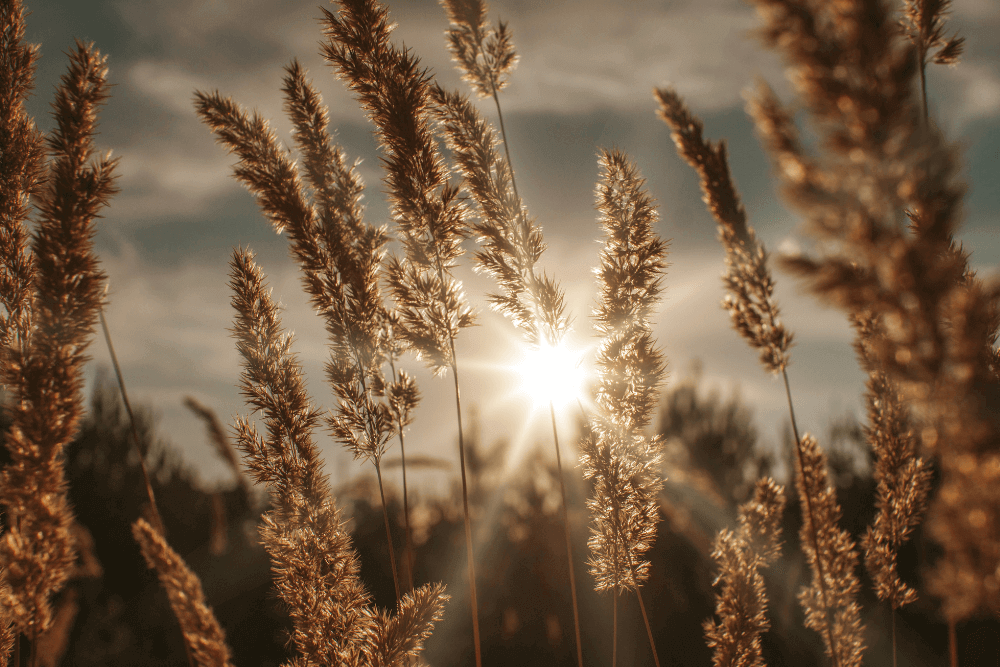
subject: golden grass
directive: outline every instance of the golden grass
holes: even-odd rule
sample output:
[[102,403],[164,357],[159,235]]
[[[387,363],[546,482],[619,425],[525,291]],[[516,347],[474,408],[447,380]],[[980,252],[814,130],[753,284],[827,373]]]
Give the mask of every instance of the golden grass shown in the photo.
[[[331,354],[326,371],[337,409],[325,417],[313,404],[262,272],[249,250],[235,249],[230,264],[234,334],[243,365],[240,386],[251,412],[234,423],[243,468],[273,496],[259,533],[272,562],[275,590],[292,618],[293,665],[413,665],[449,600],[441,584],[413,585],[407,508],[404,567],[397,567],[381,475],[383,455],[398,436],[406,472],[404,436],[420,393],[401,365],[407,351],[454,381],[475,658],[482,665],[456,338],[476,318],[454,273],[468,237],[478,238],[477,266],[498,281],[488,301],[523,331],[530,345],[559,345],[569,328],[562,286],[537,267],[546,243],[518,194],[498,96],[518,59],[507,24],[489,25],[483,1],[443,0],[452,55],[475,93],[496,103],[500,135],[466,96],[440,88],[413,53],[392,43],[389,10],[377,0],[337,0],[335,11],[323,9],[321,53],[369,114],[381,145],[394,230],[365,223],[360,176],[328,132],[327,109],[297,61],[287,67],[283,90],[299,160],[280,143],[266,121],[217,93],[196,93],[197,113],[238,161],[234,175],[253,193],[273,228],[287,233],[306,291],[326,326]],[[874,451],[878,514],[861,542],[875,594],[896,610],[916,600],[916,589],[897,574],[898,552],[928,511],[928,528],[944,552],[927,581],[953,631],[957,621],[1000,612],[1000,352],[1000,284],[977,278],[954,239],[962,195],[957,154],[927,113],[925,68],[930,62],[956,64],[964,40],[943,35],[947,0],[905,0],[901,32],[881,0],[757,0],[763,42],[786,59],[801,107],[820,135],[817,150],[804,149],[791,111],[763,82],[748,97],[748,107],[789,203],[803,216],[822,253],[780,258],[819,298],[842,308],[858,332],[855,349],[867,379],[865,436]],[[6,530],[0,538],[0,664],[22,664],[19,635],[30,640],[29,665],[38,664],[39,639],[55,625],[53,602],[70,577],[78,551],[60,453],[78,430],[85,351],[99,314],[104,278],[92,248],[94,221],[114,193],[115,160],[95,153],[97,110],[107,96],[106,61],[91,45],[77,44],[55,98],[56,130],[44,138],[23,108],[33,82],[37,47],[23,44],[25,12],[20,0],[0,0],[0,306],[0,377],[12,396],[6,441],[12,460],[0,476]],[[599,259],[595,409],[580,447],[584,475],[592,484],[589,570],[596,590],[611,590],[616,663],[618,595],[635,591],[655,664],[660,661],[642,592],[661,509],[661,442],[646,433],[667,365],[650,325],[664,285],[666,243],[656,234],[657,212],[635,164],[620,151],[601,150],[596,202],[605,239]],[[748,220],[731,177],[725,144],[705,140],[701,123],[673,89],[654,92],[681,156],[696,170],[726,253],[724,307],[767,371],[783,375],[795,437],[795,483],[802,509],[801,544],[812,578],[797,596],[834,667],[860,666],[865,648],[855,544],[844,529],[824,450],[810,434],[799,434],[786,370],[793,337],[780,320],[768,255]],[[739,527],[718,532],[713,555],[719,566],[716,614],[703,625],[715,666],[763,666],[761,635],[770,628],[762,569],[779,557],[784,490],[768,478],[758,481],[753,499],[740,508]],[[396,597],[393,609],[375,608],[320,459],[314,431],[322,422],[356,457],[372,461],[378,477]],[[194,574],[168,544],[162,530],[140,519],[132,528],[149,565],[155,568],[179,620],[192,665],[229,665],[229,647]],[[191,401],[234,470],[240,467],[211,411]],[[570,552],[578,665],[584,665]],[[941,490],[929,499],[931,466],[941,471]],[[442,134],[455,168],[447,162],[436,132]],[[401,257],[386,251],[394,239],[404,249]]]

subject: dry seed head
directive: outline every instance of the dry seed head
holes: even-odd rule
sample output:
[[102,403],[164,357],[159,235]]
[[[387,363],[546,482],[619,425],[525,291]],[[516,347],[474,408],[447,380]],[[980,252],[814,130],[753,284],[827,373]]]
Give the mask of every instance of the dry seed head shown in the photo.
[[467,98],[457,93],[449,93],[435,85],[432,95],[436,105],[435,114],[444,132],[448,145],[464,177],[464,187],[478,204],[480,222],[473,227],[483,245],[476,255],[479,269],[495,277],[501,291],[487,295],[492,307],[512,320],[515,325],[523,329],[530,344],[558,346],[568,329],[563,290],[558,283],[537,271],[536,265],[546,247],[539,227],[528,216],[513,187],[513,176],[510,166],[498,149],[500,140],[492,126],[483,119]]
[[716,610],[719,620],[708,619],[703,624],[708,646],[714,649],[713,660],[714,667],[726,667],[740,665],[746,667],[764,667],[760,635],[770,627],[766,614],[768,601],[760,568],[768,565],[780,556],[780,524],[785,502],[783,489],[769,478],[758,480],[753,499],[740,507],[740,530],[736,533],[724,528],[718,535],[712,555],[719,566],[719,573],[713,585],[721,586],[717,594]]
[[949,38],[944,37],[944,20],[951,7],[951,0],[904,0],[904,13],[900,25],[907,37],[917,48],[922,59],[921,66],[925,66],[932,51],[937,50],[933,57],[933,61],[938,64],[957,65],[964,48],[965,39],[956,35]]
[[155,570],[160,581],[166,591],[173,611],[180,624],[183,635],[191,656],[200,667],[230,667],[230,653],[225,641],[225,634],[207,603],[198,577],[155,529],[143,519],[139,519],[132,525],[132,532],[149,567]]
[[606,237],[598,270],[600,301],[594,312],[595,327],[603,339],[597,361],[599,380],[597,394],[598,414],[592,419],[580,450],[585,477],[593,480],[594,494],[588,503],[592,518],[589,562],[598,590],[612,589],[618,592],[637,587],[648,577],[650,563],[642,558],[652,545],[659,516],[658,492],[662,487],[662,444],[658,437],[646,438],[641,432],[648,422],[664,372],[663,355],[652,340],[649,319],[660,294],[666,244],[652,231],[657,215],[635,166],[619,151],[603,151],[600,158],[602,176],[597,187],[597,203]]
[[[852,313],[869,308],[885,324],[886,334],[873,348],[876,361],[903,394],[921,431],[936,436],[925,441],[942,460],[942,486],[961,497],[949,498],[940,493],[929,513],[929,530],[940,537],[943,554],[936,569],[934,588],[954,620],[1000,608],[1000,588],[993,586],[1000,557],[1000,541],[991,531],[971,531],[967,521],[954,521],[953,511],[964,517],[967,509],[983,509],[988,518],[992,488],[975,486],[986,482],[982,477],[968,477],[948,460],[968,453],[979,464],[996,442],[1000,421],[993,406],[1000,402],[1000,385],[995,372],[995,292],[969,277],[967,260],[953,242],[964,188],[957,180],[957,156],[933,123],[923,123],[919,100],[914,99],[915,81],[926,61],[918,57],[926,43],[909,44],[899,35],[883,2],[856,0],[803,8],[783,0],[756,0],[765,24],[765,41],[785,54],[796,74],[795,81],[802,102],[819,133],[822,157],[807,159],[795,138],[794,122],[772,93],[765,91],[750,106],[767,147],[780,165],[788,155],[807,167],[804,180],[784,178],[785,194],[804,215],[826,251],[821,256],[786,259],[785,266],[808,280],[816,294]],[[932,17],[941,15],[942,3],[922,4],[924,35],[935,33]],[[913,225],[904,230],[903,210],[909,210]]]
[[884,334],[882,324],[869,312],[852,315],[851,319],[857,331],[855,346],[862,367],[870,374],[866,384],[866,401],[868,408],[868,425],[864,428],[865,435],[875,455],[876,504],[878,514],[862,540],[866,566],[875,584],[876,595],[897,609],[916,600],[916,591],[900,579],[897,570],[898,549],[909,539],[910,534],[923,518],[930,489],[931,470],[928,461],[916,456],[916,441],[912,430],[911,419],[899,389],[876,363],[873,348]]
[[25,102],[33,87],[38,51],[37,45],[23,44],[25,28],[25,11],[21,0],[10,0],[0,5],[0,62],[5,63],[0,72],[0,164],[4,177],[0,183],[0,305],[5,310],[0,319],[0,344],[5,348],[22,343],[30,328],[30,316],[34,277],[34,261],[29,249],[29,234],[26,226],[30,210],[30,196],[38,193],[45,175],[43,136],[25,110]]
[[392,258],[387,266],[388,282],[395,298],[398,315],[398,335],[439,375],[453,365],[453,340],[461,329],[474,324],[474,316],[465,299],[461,286],[450,274],[462,252],[460,243],[467,233],[467,209],[448,180],[448,173],[431,128],[431,79],[410,51],[395,47],[389,40],[391,30],[387,8],[374,0],[340,1],[338,14],[324,9],[322,22],[327,40],[322,46],[322,54],[355,93],[376,127],[376,134],[385,153],[386,183],[406,258]]
[[52,157],[48,177],[36,200],[39,214],[31,248],[35,261],[30,334],[3,356],[0,374],[13,395],[10,415],[12,423],[5,442],[12,458],[0,475],[0,500],[15,523],[0,538],[0,567],[5,568],[12,593],[11,607],[18,631],[36,637],[48,628],[52,619],[51,596],[63,587],[74,565],[73,517],[67,496],[61,452],[75,435],[82,412],[83,366],[100,305],[105,277],[93,251],[94,221],[115,191],[113,176],[116,161],[107,156],[95,157],[93,137],[96,132],[97,110],[107,97],[106,59],[92,47],[78,42],[56,93],[53,108],[56,125],[47,142]]
[[501,20],[495,28],[491,28],[486,20],[487,4],[481,0],[440,0],[448,15],[452,27],[447,32],[449,48],[457,67],[463,72],[463,79],[469,83],[480,97],[489,97],[507,86],[510,73],[517,64],[518,58],[512,43],[512,35],[506,23]]
[[767,263],[767,254],[746,219],[746,213],[731,178],[725,143],[713,144],[703,138],[703,124],[689,110],[676,92],[666,87],[654,91],[660,106],[657,114],[670,127],[678,152],[699,175],[704,201],[717,221],[720,239],[726,251],[727,271],[722,278],[729,293],[722,304],[730,313],[735,330],[754,348],[760,350],[760,361],[769,372],[781,372],[788,363],[788,353],[793,335],[786,331],[780,319],[778,307],[773,298],[773,281]]
[[796,486],[802,506],[803,525],[800,534],[804,554],[812,573],[812,582],[801,590],[798,597],[806,616],[805,625],[822,636],[827,653],[839,667],[855,667],[860,666],[864,649],[864,627],[860,619],[860,608],[855,600],[861,587],[856,574],[857,554],[849,534],[839,527],[841,511],[836,499],[835,491],[829,482],[826,456],[811,435],[805,434],[802,439],[797,467]]

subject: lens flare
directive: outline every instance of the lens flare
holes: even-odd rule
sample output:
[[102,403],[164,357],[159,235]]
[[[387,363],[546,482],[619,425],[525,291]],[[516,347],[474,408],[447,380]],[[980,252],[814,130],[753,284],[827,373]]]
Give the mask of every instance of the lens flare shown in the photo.
[[548,406],[551,401],[556,408],[575,402],[582,396],[585,378],[582,366],[583,354],[574,352],[562,345],[554,346],[544,344],[528,351],[520,366],[522,390],[532,397],[536,407]]

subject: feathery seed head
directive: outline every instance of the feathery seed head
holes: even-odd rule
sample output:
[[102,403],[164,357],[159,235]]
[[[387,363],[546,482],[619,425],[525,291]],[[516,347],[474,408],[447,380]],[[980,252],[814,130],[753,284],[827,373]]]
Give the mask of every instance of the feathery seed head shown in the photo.
[[723,277],[728,293],[721,305],[730,312],[735,330],[754,348],[760,350],[760,361],[769,372],[779,373],[787,366],[792,337],[780,320],[778,307],[773,298],[774,283],[767,262],[767,253],[746,219],[746,214],[732,181],[724,142],[713,144],[703,138],[703,124],[688,109],[677,93],[671,89],[664,88],[654,91],[660,105],[658,115],[670,127],[678,152],[699,175],[705,202],[718,224],[719,236],[726,250],[727,270]]
[[473,227],[483,244],[476,256],[478,268],[494,277],[502,291],[487,295],[491,306],[521,328],[532,345],[558,347],[570,327],[565,312],[564,292],[556,281],[537,271],[536,265],[546,247],[539,227],[529,217],[514,188],[511,167],[498,149],[500,140],[491,124],[485,121],[466,97],[435,86],[432,90],[436,116],[444,132],[447,143],[463,175],[463,185],[478,205],[480,221]]
[[164,537],[142,518],[132,525],[132,532],[149,567],[155,570],[160,581],[167,593],[170,604],[179,623],[190,654],[200,667],[231,667],[229,649],[225,642],[225,634],[207,603],[200,581],[183,560],[167,543]]
[[721,586],[717,595],[716,610],[719,620],[708,619],[703,624],[708,646],[714,649],[713,660],[715,667],[741,666],[748,667],[764,667],[760,635],[770,627],[766,614],[768,601],[760,568],[768,565],[780,556],[780,526],[785,500],[783,488],[769,478],[758,480],[753,499],[740,507],[740,530],[735,533],[727,529],[721,530],[716,538],[713,556],[719,566],[719,573],[712,585]]
[[452,27],[447,32],[449,49],[457,66],[463,73],[463,79],[468,82],[480,97],[489,97],[506,87],[509,81],[509,75],[519,60],[512,43],[512,34],[505,22],[500,21],[496,28],[491,28],[486,19],[487,5],[483,0],[440,0],[448,15]]
[[860,608],[855,600],[861,586],[856,574],[857,554],[849,534],[839,527],[841,511],[836,499],[835,491],[829,482],[826,456],[811,435],[805,434],[802,438],[797,465],[796,486],[803,509],[803,525],[800,532],[802,547],[813,576],[810,584],[802,588],[798,596],[806,617],[805,625],[821,634],[827,654],[841,667],[856,667],[860,665],[864,649],[864,626],[860,619]]
[[593,480],[594,496],[587,502],[592,516],[590,565],[598,590],[613,589],[618,592],[637,587],[649,575],[649,562],[641,558],[651,548],[659,518],[658,493],[663,483],[659,473],[662,462],[662,444],[658,437],[647,438],[640,432],[648,423],[664,371],[664,357],[653,341],[649,320],[660,293],[666,245],[652,230],[657,215],[635,166],[619,151],[603,151],[600,158],[603,175],[597,186],[597,205],[606,237],[598,272],[601,299],[594,314],[596,328],[603,338],[597,360],[599,379],[597,394],[598,414],[590,420],[589,432],[580,446],[585,477]]
[[[3,381],[13,392],[10,413],[12,424],[5,441],[12,460],[0,474],[0,499],[9,516],[19,519],[0,537],[0,567],[5,568],[14,599],[11,607],[18,631],[35,637],[47,629],[52,619],[50,596],[63,587],[75,562],[74,541],[70,530],[73,520],[60,453],[74,437],[83,411],[83,365],[101,301],[105,277],[93,250],[94,220],[116,190],[112,179],[116,161],[107,156],[96,157],[93,143],[99,106],[107,98],[106,59],[90,45],[78,43],[56,93],[53,106],[56,125],[47,143],[52,156],[48,177],[36,200],[39,215],[31,249],[34,259],[30,328],[21,333],[21,345],[7,348],[0,367]],[[21,273],[17,281],[33,273]]]
[[409,50],[399,49],[390,42],[390,27],[387,8],[375,0],[340,0],[338,14],[324,9],[322,22],[327,39],[321,53],[356,94],[376,127],[376,132],[385,155],[383,162],[394,216],[406,257],[390,259],[387,269],[388,283],[393,292],[399,315],[397,333],[439,375],[453,365],[453,341],[459,330],[475,323],[472,311],[467,305],[459,282],[450,274],[462,252],[461,241],[467,234],[467,209],[448,180],[449,175],[431,129],[431,78]]

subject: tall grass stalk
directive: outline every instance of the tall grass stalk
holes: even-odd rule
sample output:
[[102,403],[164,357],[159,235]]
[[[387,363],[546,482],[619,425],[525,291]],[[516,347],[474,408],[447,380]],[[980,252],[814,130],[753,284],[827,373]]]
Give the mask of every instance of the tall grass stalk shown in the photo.
[[719,573],[712,585],[721,586],[716,596],[716,610],[719,620],[708,619],[703,625],[708,645],[714,649],[713,660],[714,667],[764,667],[761,634],[771,627],[766,615],[768,599],[760,570],[775,561],[780,556],[780,530],[785,501],[783,488],[768,478],[758,480],[752,499],[740,506],[739,529],[735,532],[725,528],[717,534],[712,556],[719,565]]
[[463,510],[476,667],[482,664],[476,575],[469,502],[460,384],[455,339],[460,330],[474,324],[474,316],[452,271],[462,253],[461,242],[468,232],[467,209],[448,180],[448,173],[431,130],[431,81],[411,52],[394,46],[390,39],[391,27],[387,8],[376,0],[339,1],[337,14],[324,8],[321,20],[326,38],[320,52],[358,97],[376,127],[376,133],[384,151],[385,181],[389,190],[392,211],[406,257],[391,257],[388,266],[388,281],[394,296],[399,317],[399,335],[438,376],[450,370],[453,375],[463,496]]
[[[5,206],[3,224],[14,233],[15,252],[23,261],[24,227],[28,194],[36,194],[37,224],[31,241],[32,269],[21,263],[31,286],[13,312],[30,308],[30,316],[14,323],[0,370],[3,383],[14,396],[9,408],[12,425],[5,438],[11,461],[0,474],[0,502],[5,506],[9,527],[0,540],[0,566],[7,574],[11,597],[2,601],[11,612],[16,629],[31,639],[30,665],[36,664],[37,640],[52,623],[51,597],[65,586],[77,555],[70,530],[74,520],[68,497],[61,453],[76,433],[82,413],[83,367],[99,309],[104,277],[93,249],[94,221],[114,193],[115,161],[108,155],[94,157],[97,110],[107,97],[107,60],[91,45],[78,42],[69,55],[70,65],[56,92],[53,113],[56,125],[47,142],[51,158],[45,180],[37,177],[38,135],[20,106],[31,84],[36,49],[19,45],[23,29],[23,8],[16,2],[3,4],[4,57],[13,58],[15,83],[3,93],[12,104],[4,109],[14,113],[2,122],[15,125],[14,145],[2,147],[18,178],[3,182]],[[15,262],[8,256],[5,275],[18,281]]]
[[153,527],[164,537],[167,533],[157,504],[145,461],[145,456],[140,447],[140,442],[135,417],[127,393],[123,377],[115,350],[112,342],[109,328],[104,313],[102,306],[99,310],[99,317],[105,341],[112,363],[121,396],[129,418],[130,432],[132,436],[132,441],[139,463],[149,506],[149,511]]
[[665,359],[652,337],[650,318],[661,293],[667,246],[652,229],[658,217],[639,172],[623,152],[603,150],[598,158],[602,173],[596,190],[597,206],[605,236],[600,265],[596,270],[600,297],[594,312],[595,327],[602,339],[596,361],[598,372],[597,411],[589,421],[589,430],[581,445],[585,476],[593,480],[593,496],[587,501],[592,517],[589,563],[597,591],[610,590],[615,593],[633,589],[638,597],[655,663],[660,664],[640,590],[640,583],[649,577],[650,561],[639,560],[651,549],[660,513],[657,494],[664,484],[658,472],[663,460],[659,436],[647,437],[642,433],[656,404],[656,393],[665,372]]
[[[466,98],[434,89],[437,111],[449,145],[464,177],[465,188],[478,203],[481,222],[475,227],[486,247],[477,254],[478,268],[494,277],[503,292],[488,295],[491,305],[523,329],[530,345],[557,350],[562,345],[568,329],[568,320],[564,313],[564,294],[559,284],[537,273],[535,266],[545,248],[540,229],[528,220],[526,209],[518,191],[498,93],[508,84],[510,74],[518,58],[505,22],[492,29],[486,18],[487,4],[479,0],[440,0],[451,20],[447,36],[453,59],[464,78],[480,97],[492,97],[500,127],[500,139]],[[578,667],[583,667],[582,643],[568,507],[554,404],[550,396],[549,407],[560,488]],[[497,143],[504,147],[504,159],[497,152]]]
[[394,433],[403,429],[419,397],[414,382],[404,374],[386,379],[383,366],[394,355],[390,312],[385,305],[379,280],[388,239],[384,229],[365,224],[360,202],[364,188],[355,168],[348,165],[342,150],[333,144],[327,129],[328,111],[297,61],[287,67],[284,82],[285,106],[293,124],[297,147],[303,156],[308,192],[297,167],[264,120],[216,94],[196,93],[197,110],[219,139],[241,159],[235,174],[255,195],[276,230],[289,229],[291,253],[303,272],[303,282],[313,304],[324,318],[332,356],[326,366],[327,378],[338,400],[338,412],[325,420],[335,437],[359,459],[371,460],[377,473],[390,563],[397,601],[402,595],[382,477],[381,459]]
[[293,625],[292,639],[302,658],[312,664],[365,665],[398,665],[417,655],[441,614],[447,597],[441,584],[423,586],[399,598],[394,613],[371,608],[370,597],[359,576],[359,563],[332,496],[312,434],[320,416],[307,397],[300,369],[291,352],[291,338],[283,329],[263,276],[251,253],[236,249],[231,262],[231,284],[236,318],[233,331],[244,365],[240,388],[255,413],[260,413],[267,432],[263,438],[249,418],[238,417],[236,427],[238,442],[248,467],[259,482],[270,485],[275,509],[265,515],[261,535],[273,562],[278,595],[288,606]]
[[[940,465],[941,487],[930,508],[927,528],[944,552],[928,578],[929,590],[943,601],[942,615],[954,622],[1000,609],[1000,520],[1000,459],[995,450],[1000,418],[993,406],[1000,400],[1000,379],[996,375],[997,286],[976,280],[968,268],[968,255],[953,243],[964,187],[958,182],[956,153],[933,124],[923,124],[921,104],[914,94],[920,64],[914,46],[902,40],[884,3],[858,0],[812,8],[813,21],[793,21],[783,0],[756,0],[764,20],[766,44],[783,53],[793,71],[802,106],[818,127],[824,152],[816,156],[803,149],[792,116],[772,92],[763,88],[754,101],[756,124],[775,163],[787,199],[806,216],[810,232],[822,241],[823,254],[783,257],[785,266],[802,276],[817,296],[852,313],[869,307],[886,325],[886,335],[873,347],[874,357],[911,406],[924,452]],[[911,225],[904,226],[903,210],[910,210]],[[848,34],[838,30],[838,25],[854,26]]]
[[800,435],[787,373],[788,353],[793,337],[780,320],[780,311],[773,297],[774,282],[767,264],[767,253],[750,225],[730,174],[725,142],[713,144],[703,138],[703,124],[688,109],[676,92],[666,88],[654,91],[660,106],[657,114],[670,127],[678,152],[698,173],[704,200],[716,220],[721,241],[726,251],[727,271],[723,278],[728,292],[722,305],[730,312],[734,327],[751,347],[760,351],[760,362],[769,373],[781,373],[795,439],[797,486],[804,519],[802,531],[803,549],[813,572],[813,584],[800,592],[800,601],[806,611],[807,625],[820,633],[835,667],[849,667],[860,663],[863,646],[859,610],[854,598],[860,585],[853,571],[856,558],[853,543],[837,525],[841,512],[827,478],[826,459],[809,434]]

